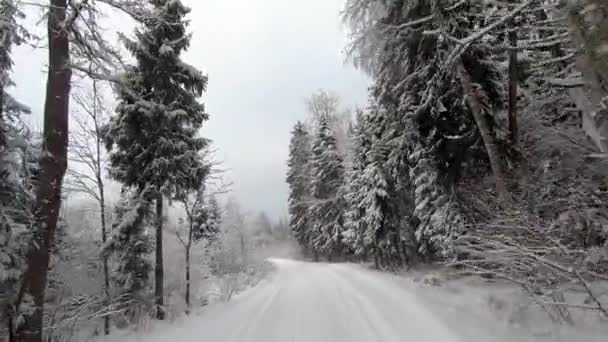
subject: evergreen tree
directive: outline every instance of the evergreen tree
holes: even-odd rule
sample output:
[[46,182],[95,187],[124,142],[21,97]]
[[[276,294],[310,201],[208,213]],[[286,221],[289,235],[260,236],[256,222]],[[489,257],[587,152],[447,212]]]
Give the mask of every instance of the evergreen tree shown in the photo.
[[11,316],[15,315],[15,310],[12,306],[16,298],[18,281],[25,264],[25,254],[29,237],[29,232],[27,228],[31,223],[31,205],[33,199],[26,186],[29,180],[22,178],[20,171],[23,166],[23,159],[19,158],[20,150],[25,149],[27,144],[21,128],[17,124],[17,119],[21,113],[29,111],[26,107],[16,101],[6,90],[15,84],[10,77],[13,64],[11,54],[13,45],[20,44],[27,38],[27,34],[16,21],[23,16],[13,0],[0,0],[0,7],[0,75],[0,319],[5,321],[6,315]]
[[415,208],[413,214],[419,222],[415,234],[416,238],[419,243],[419,251],[423,256],[427,256],[452,254],[451,243],[456,236],[461,233],[464,224],[460,208],[454,200],[442,185],[440,174],[431,150],[422,143],[417,144],[412,140],[414,152],[409,156],[412,166],[410,174],[414,189]]
[[202,240],[213,241],[217,236],[221,222],[221,212],[215,196],[210,196],[207,201],[201,201],[196,207],[192,208],[193,232],[193,241],[197,242]]
[[19,115],[24,112],[29,112],[28,108],[14,99],[6,90],[15,85],[10,76],[13,65],[13,61],[11,55],[13,46],[22,44],[30,36],[18,22],[18,20],[24,18],[24,14],[19,9],[16,2],[12,0],[0,0],[0,18],[2,22],[0,25],[0,125],[0,146],[6,149],[12,136],[14,140],[15,122]]
[[396,204],[399,196],[395,190],[395,180],[390,170],[390,164],[388,158],[390,151],[388,141],[385,140],[387,131],[382,125],[385,120],[386,113],[373,105],[368,114],[359,114],[354,131],[355,135],[353,142],[353,160],[347,173],[350,183],[346,198],[348,202],[347,221],[348,233],[355,242],[355,252],[373,257],[377,265],[402,264],[401,218],[406,214],[400,211]]
[[[372,97],[384,113],[375,126],[381,130],[376,135],[383,145],[389,148],[385,168],[395,190],[400,194],[397,199],[399,212],[407,211],[412,201],[407,199],[413,194],[418,209],[413,212],[417,220],[425,222],[418,229],[419,242],[427,246],[432,235],[434,244],[450,241],[446,235],[454,227],[462,223],[459,214],[442,214],[446,200],[452,201],[451,191],[461,177],[484,174],[491,169],[495,173],[498,191],[503,178],[501,161],[507,136],[505,120],[497,114],[504,111],[505,93],[501,83],[502,78],[486,42],[477,39],[460,52],[460,46],[429,32],[448,32],[457,39],[464,39],[484,24],[477,14],[485,11],[483,2],[459,4],[455,1],[440,3],[430,0],[412,2],[408,1],[349,0],[346,6],[345,17],[353,29],[353,56],[358,64],[364,66],[373,77]],[[426,185],[434,191],[412,191],[414,187],[408,183],[422,181],[409,180],[410,167],[417,178],[425,174]],[[440,252],[450,246],[422,250],[431,253]],[[401,222],[401,232],[408,225]],[[458,206],[449,205],[454,211]]]
[[222,216],[221,209],[217,200],[216,196],[212,195],[209,198],[206,208],[208,213],[207,224],[207,230],[206,239],[212,242],[216,239],[220,229],[222,221]]
[[134,40],[123,37],[126,47],[135,58],[138,64],[128,67],[118,92],[119,102],[116,115],[110,125],[107,144],[110,151],[110,174],[125,186],[136,188],[140,193],[148,187],[152,199],[156,200],[156,235],[155,294],[157,318],[164,319],[163,306],[162,234],[163,224],[163,195],[172,198],[186,189],[198,189],[209,169],[198,154],[207,144],[207,140],[196,135],[207,117],[204,111],[204,105],[198,101],[207,84],[207,77],[191,66],[181,61],[180,56],[189,46],[191,36],[186,32],[187,22],[184,17],[191,11],[178,0],[150,0],[154,15],[144,20],[143,27],[136,30]]
[[309,164],[311,160],[311,138],[305,126],[302,122],[297,122],[293,130],[289,150],[289,154],[287,180],[290,190],[289,201],[290,226],[296,240],[306,251],[312,252],[312,237],[310,229],[309,212],[311,201],[311,177],[309,168]]
[[331,259],[344,254],[343,237],[343,219],[345,206],[344,199],[338,195],[344,181],[344,171],[343,158],[338,151],[335,139],[330,128],[329,117],[325,115],[320,117],[317,132],[313,144],[311,161],[310,166],[313,203],[309,212],[311,222],[309,226],[313,233],[312,247],[314,251]]
[[354,254],[365,257],[370,253],[371,241],[365,238],[366,227],[364,225],[362,219],[365,215],[367,207],[363,206],[363,199],[365,195],[362,190],[363,186],[363,174],[368,163],[367,156],[371,146],[371,142],[367,133],[364,112],[357,112],[356,119],[350,133],[350,144],[349,153],[350,161],[346,170],[344,183],[345,193],[344,197],[346,202],[344,242]]
[[112,229],[113,235],[104,248],[104,253],[109,256],[111,255],[115,261],[115,268],[112,274],[118,294],[118,300],[130,320],[135,319],[142,309],[147,306],[146,291],[149,285],[150,274],[152,267],[148,257],[152,251],[152,244],[146,232],[145,220],[150,204],[138,192],[130,196],[123,193],[121,203],[116,207]]

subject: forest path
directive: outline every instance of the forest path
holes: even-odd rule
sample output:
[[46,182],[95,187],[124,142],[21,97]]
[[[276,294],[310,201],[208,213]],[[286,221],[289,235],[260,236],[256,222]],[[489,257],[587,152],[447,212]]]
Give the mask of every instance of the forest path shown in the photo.
[[227,303],[219,303],[206,308],[199,313],[165,329],[155,329],[151,335],[138,337],[136,341],[165,342],[209,341],[220,342],[403,342],[443,342],[498,341],[497,337],[479,317],[464,321],[460,318],[453,320],[447,317],[467,316],[464,312],[424,300],[424,296],[417,293],[416,286],[408,286],[403,278],[369,270],[357,265],[343,264],[311,263],[281,259],[270,259],[278,270],[257,286],[235,297]]

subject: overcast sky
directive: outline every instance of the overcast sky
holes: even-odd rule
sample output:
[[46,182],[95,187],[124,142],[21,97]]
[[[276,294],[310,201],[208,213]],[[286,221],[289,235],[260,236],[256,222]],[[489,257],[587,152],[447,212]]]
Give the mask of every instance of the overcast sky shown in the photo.
[[[209,85],[205,100],[210,117],[203,132],[213,140],[218,152],[217,157],[224,162],[224,168],[229,169],[227,176],[233,183],[233,194],[248,211],[264,210],[275,217],[287,213],[287,186],[285,182],[286,164],[290,131],[295,122],[306,117],[304,98],[320,87],[338,93],[345,106],[363,106],[366,101],[367,80],[360,71],[354,70],[346,61],[343,53],[346,37],[338,16],[344,0],[181,0],[192,8],[190,31],[194,33],[190,49],[184,57],[190,63],[209,74]],[[44,98],[46,50],[19,47],[15,52],[14,78],[19,87],[13,91],[17,98],[32,107],[34,119],[41,116]]]

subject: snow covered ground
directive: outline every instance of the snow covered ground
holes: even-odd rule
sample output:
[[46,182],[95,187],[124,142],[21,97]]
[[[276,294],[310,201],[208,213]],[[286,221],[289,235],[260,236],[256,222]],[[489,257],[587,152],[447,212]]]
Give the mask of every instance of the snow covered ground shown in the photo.
[[[106,341],[133,342],[137,341],[160,342],[202,341],[227,342],[398,342],[409,341],[415,342],[524,341],[557,341],[554,336],[549,339],[545,336],[525,336],[525,329],[514,328],[513,324],[503,324],[491,313],[484,293],[475,298],[475,294],[457,291],[453,288],[424,286],[410,279],[365,269],[362,265],[310,263],[282,259],[271,259],[278,269],[273,274],[256,286],[236,296],[229,302],[210,305],[196,314],[171,323],[160,323],[144,333],[121,336],[114,335]],[[576,342],[605,340],[598,335],[596,339],[577,338]]]

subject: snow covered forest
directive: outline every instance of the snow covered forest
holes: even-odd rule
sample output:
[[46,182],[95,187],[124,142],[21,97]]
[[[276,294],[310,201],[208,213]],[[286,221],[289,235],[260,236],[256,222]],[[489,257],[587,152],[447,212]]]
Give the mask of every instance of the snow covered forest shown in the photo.
[[[345,0],[341,16],[349,35],[348,60],[371,79],[366,107],[351,110],[330,90],[318,90],[304,102],[309,118],[294,124],[289,145],[287,183],[289,187],[288,218],[273,218],[264,212],[250,213],[230,194],[231,186],[214,144],[201,130],[212,117],[205,108],[208,74],[182,59],[194,38],[208,33],[190,31],[191,10],[181,0],[0,0],[0,339],[16,342],[81,341],[186,315],[215,301],[226,301],[274,271],[266,258],[277,255],[315,261],[363,263],[385,272],[440,267],[454,277],[475,276],[489,280],[503,279],[523,289],[553,322],[566,325],[578,324],[574,309],[605,319],[608,315],[608,291],[601,288],[608,280],[608,6],[605,0]],[[47,82],[40,130],[23,118],[32,114],[31,103],[22,103],[11,95],[15,87],[28,87],[13,81],[14,49],[23,45],[46,48],[45,70]],[[336,273],[361,287],[386,286],[392,279],[362,282],[359,278],[375,276],[362,268],[338,265],[331,274],[308,264],[282,260],[283,272],[277,283],[300,291],[312,288],[299,270],[307,270],[335,290]],[[135,29],[118,33],[121,45],[110,42],[103,21],[118,14]],[[26,24],[32,9],[43,11],[43,34]],[[409,298],[395,302],[393,324],[403,308],[412,303]],[[345,314],[340,298],[331,297],[332,309]],[[253,296],[248,309],[272,303]],[[275,288],[267,285],[261,288],[273,300]],[[276,334],[290,335],[292,327],[286,326]],[[366,302],[367,315],[377,309]],[[279,313],[295,308],[278,306]],[[281,306],[293,298],[283,296]]]
[[430,263],[448,264],[461,274],[506,279],[521,286],[541,303],[555,320],[572,323],[564,293],[578,290],[588,295],[584,307],[601,315],[607,315],[608,299],[604,291],[595,291],[590,284],[608,278],[607,153],[608,75],[608,3],[598,0],[566,1],[512,0],[508,1],[347,0],[342,15],[350,30],[349,59],[372,78],[368,106],[356,112],[344,139],[338,98],[323,90],[309,99],[310,122],[296,122],[292,132],[288,172],[290,225],[299,244],[310,258],[371,262],[378,268],[394,270]]
[[[177,0],[126,1],[118,0],[59,0],[32,2],[1,0],[0,5],[0,109],[0,339],[12,341],[80,341],[124,327],[138,325],[152,317],[161,320],[187,313],[213,299],[226,300],[241,287],[255,283],[265,273],[265,253],[289,239],[287,220],[272,220],[264,212],[254,215],[245,211],[235,199],[217,200],[230,191],[230,183],[223,177],[223,166],[215,157],[215,147],[199,130],[209,118],[201,99],[207,87],[207,75],[181,59],[193,36],[188,27],[190,9]],[[48,50],[48,76],[42,131],[28,125],[24,117],[30,114],[29,103],[20,103],[10,95],[14,83],[11,79],[13,47],[22,45],[44,45]],[[107,15],[123,15],[135,28],[135,32],[119,32],[122,47],[111,44],[102,22]],[[49,36],[39,37],[25,23],[31,8],[43,11]]]

